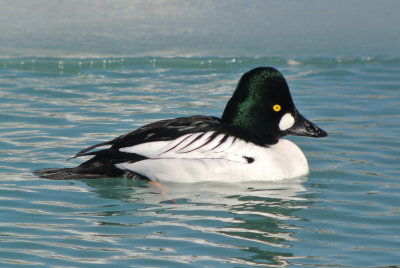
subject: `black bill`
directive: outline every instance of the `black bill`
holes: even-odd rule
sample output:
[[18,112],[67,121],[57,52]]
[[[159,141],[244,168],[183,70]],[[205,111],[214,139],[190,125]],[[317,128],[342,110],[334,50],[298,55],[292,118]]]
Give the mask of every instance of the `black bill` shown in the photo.
[[326,131],[323,130],[308,120],[297,111],[296,110],[295,118],[295,122],[293,126],[283,132],[286,135],[309,136],[310,137],[325,137],[328,135]]

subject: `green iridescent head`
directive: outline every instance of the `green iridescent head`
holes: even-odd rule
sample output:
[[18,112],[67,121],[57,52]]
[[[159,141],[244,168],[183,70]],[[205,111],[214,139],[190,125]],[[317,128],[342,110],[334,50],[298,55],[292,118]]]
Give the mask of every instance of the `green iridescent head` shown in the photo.
[[[273,144],[277,143],[280,137],[290,134],[295,135],[300,135],[315,136],[326,134],[322,129],[321,132],[315,131],[302,132],[298,131],[301,123],[305,123],[301,119],[306,119],[299,114],[294,104],[286,81],[282,74],[274,68],[270,67],[258,67],[244,74],[240,80],[234,93],[227,105],[222,116],[222,122],[240,131],[259,143],[264,144]],[[320,131],[317,127],[307,120],[307,122],[311,124]],[[297,131],[293,131],[296,127]]]

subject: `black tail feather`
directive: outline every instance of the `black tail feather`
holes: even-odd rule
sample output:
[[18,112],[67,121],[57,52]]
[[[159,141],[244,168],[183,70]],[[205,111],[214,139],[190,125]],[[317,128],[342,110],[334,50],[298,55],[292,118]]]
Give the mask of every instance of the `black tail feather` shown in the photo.
[[85,173],[79,172],[78,167],[75,168],[58,168],[50,169],[52,168],[47,169],[37,170],[33,172],[33,174],[39,177],[47,179],[56,180],[66,180],[87,179],[92,179],[108,177],[103,174],[97,174]]
[[98,170],[91,172],[90,169],[84,169],[80,166],[73,168],[55,168],[43,169],[34,171],[33,174],[41,178],[53,180],[68,180],[89,179],[112,178],[124,178],[142,180],[150,180],[146,177],[130,171],[126,171],[115,169],[108,170],[103,172],[99,172]]
[[[121,177],[137,179],[147,179],[147,178],[133,172],[116,168],[115,164],[123,162],[139,161],[147,158],[140,155],[109,150],[105,149],[92,153],[96,154],[90,159],[76,167],[70,168],[58,168],[37,170],[33,172],[36,176],[47,179],[58,180],[94,179],[101,178],[121,178]],[[77,156],[85,155],[85,149],[77,154]]]

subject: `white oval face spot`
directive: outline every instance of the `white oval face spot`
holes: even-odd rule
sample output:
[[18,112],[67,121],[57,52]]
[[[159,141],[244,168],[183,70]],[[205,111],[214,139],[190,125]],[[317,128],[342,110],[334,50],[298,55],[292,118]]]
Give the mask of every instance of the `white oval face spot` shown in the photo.
[[287,113],[283,115],[279,123],[279,127],[281,131],[288,129],[293,126],[295,121],[293,116],[289,113]]

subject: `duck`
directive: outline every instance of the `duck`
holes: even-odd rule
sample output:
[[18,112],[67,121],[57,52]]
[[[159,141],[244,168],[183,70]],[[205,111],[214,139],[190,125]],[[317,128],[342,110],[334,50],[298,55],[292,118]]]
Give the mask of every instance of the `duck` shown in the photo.
[[198,115],[161,120],[143,126],[137,129],[108,141],[93,145],[78,152],[73,158],[87,156],[91,158],[76,167],[68,168],[54,168],[37,170],[33,173],[41,178],[59,180],[76,179],[117,178],[121,177],[156,182],[170,181],[183,182],[217,181],[226,182],[251,181],[269,181],[301,177],[309,174],[309,165],[306,157],[300,148],[293,142],[282,137],[289,135],[304,136],[317,138],[328,136],[326,132],[307,119],[296,109],[287,83],[282,73],[272,67],[257,67],[242,75],[232,96],[228,101],[221,117]]

